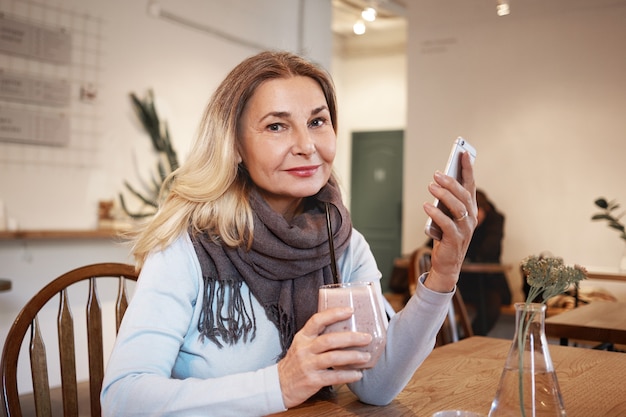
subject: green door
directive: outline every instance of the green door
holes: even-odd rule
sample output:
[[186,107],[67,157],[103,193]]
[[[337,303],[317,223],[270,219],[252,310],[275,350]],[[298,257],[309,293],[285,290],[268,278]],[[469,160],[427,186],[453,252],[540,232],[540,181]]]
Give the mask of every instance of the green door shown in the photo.
[[356,132],[352,134],[351,214],[354,227],[365,236],[371,248],[383,277],[382,286],[384,292],[388,290],[389,280],[392,272],[394,259],[401,255],[401,233],[403,173],[403,130],[390,131]]

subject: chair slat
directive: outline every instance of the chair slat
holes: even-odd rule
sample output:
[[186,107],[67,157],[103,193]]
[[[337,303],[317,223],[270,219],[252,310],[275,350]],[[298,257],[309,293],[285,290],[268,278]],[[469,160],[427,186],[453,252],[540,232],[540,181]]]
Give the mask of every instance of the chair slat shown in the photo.
[[[122,285],[120,277],[136,281],[139,273],[132,265],[117,263],[99,263],[80,267],[67,272],[54,279],[35,294],[24,306],[13,323],[7,334],[0,358],[0,393],[1,405],[9,417],[33,416],[46,417],[53,415],[73,416],[78,414],[78,395],[77,391],[75,350],[83,348],[83,344],[75,344],[74,328],[68,295],[65,289],[80,282],[90,281],[87,303],[87,349],[89,364],[83,367],[89,368],[89,380],[90,410],[81,409],[79,414],[101,417],[100,403],[99,399],[104,370],[103,347],[103,328],[101,307],[95,284],[96,279],[113,279]],[[37,317],[38,312],[56,297],[60,297],[57,321],[57,332],[60,352],[51,369],[58,370],[57,358],[62,364],[61,374],[64,410],[60,410],[60,404],[51,401],[56,390],[52,391],[49,382],[48,360]],[[22,404],[17,379],[17,371],[22,344],[30,336],[29,350],[33,385],[34,404],[30,398],[32,394],[24,394],[24,404]],[[118,289],[118,299],[116,303],[116,318],[111,314],[110,321],[115,320],[118,327],[129,300],[125,288]]]
[[75,350],[75,340],[74,331],[73,320],[66,288],[59,293],[60,297],[58,319],[58,333],[61,377],[64,416],[78,416],[78,394],[76,373]]
[[104,374],[103,343],[101,306],[97,291],[96,278],[91,277],[89,281],[89,296],[87,304],[87,326],[88,352],[90,375],[89,381],[90,391],[91,416],[98,416],[101,414],[99,397]]
[[29,349],[31,365],[31,372],[33,387],[33,391],[37,416],[42,417],[51,417],[51,406],[49,384],[45,345],[39,327],[38,317],[35,317],[31,326],[31,337]]
[[116,335],[119,331],[119,328],[121,324],[122,319],[126,311],[128,304],[128,298],[126,286],[126,280],[123,276],[119,278],[118,295],[116,305]]

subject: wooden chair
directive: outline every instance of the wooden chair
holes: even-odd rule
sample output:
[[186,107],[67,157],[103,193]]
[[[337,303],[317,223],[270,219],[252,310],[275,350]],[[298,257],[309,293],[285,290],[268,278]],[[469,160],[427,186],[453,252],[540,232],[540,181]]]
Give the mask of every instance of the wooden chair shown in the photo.
[[[455,342],[463,338],[473,336],[471,321],[461,294],[460,290],[457,288],[452,300],[447,317],[442,326],[437,336],[436,342],[436,346],[440,346],[449,343]],[[424,273],[429,271],[431,267],[431,259],[432,249],[428,247],[420,247],[413,251],[410,257],[408,272],[409,289],[412,296],[415,291],[418,278]],[[458,334],[460,329],[463,334]]]
[[[77,268],[58,277],[47,285],[28,301],[16,318],[6,337],[0,363],[0,384],[3,407],[8,417],[22,417],[22,412],[17,377],[18,361],[22,344],[28,330],[30,330],[30,339],[29,350],[34,402],[37,416],[52,416],[52,410],[48,373],[49,367],[47,363],[46,350],[39,325],[38,313],[50,300],[58,295],[59,303],[57,322],[62,399],[64,416],[78,416],[78,386],[76,378],[76,363],[74,325],[68,293],[68,288],[77,283],[88,280],[88,291],[86,285],[73,287],[72,294],[82,289],[86,294],[87,353],[89,369],[89,381],[90,413],[92,417],[101,415],[100,403],[99,399],[104,372],[102,312],[96,282],[105,278],[117,280],[117,297],[115,305],[116,333],[128,304],[128,293],[126,287],[126,280],[137,281],[138,273],[132,265],[117,263],[100,263]],[[84,409],[81,415],[85,415]]]
[[407,275],[410,295],[414,295],[417,284],[417,279],[423,274],[429,271],[431,267],[431,258],[432,248],[425,246],[418,248],[411,253]]

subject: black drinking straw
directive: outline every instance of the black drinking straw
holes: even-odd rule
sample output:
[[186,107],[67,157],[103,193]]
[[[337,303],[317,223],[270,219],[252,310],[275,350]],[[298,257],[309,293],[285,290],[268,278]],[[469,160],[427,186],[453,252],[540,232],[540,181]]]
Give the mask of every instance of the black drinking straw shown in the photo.
[[336,285],[339,281],[339,278],[337,270],[335,255],[333,236],[331,220],[330,216],[329,203],[327,202],[325,203],[326,217],[327,229],[328,233],[331,264],[331,269],[333,277],[333,281]]

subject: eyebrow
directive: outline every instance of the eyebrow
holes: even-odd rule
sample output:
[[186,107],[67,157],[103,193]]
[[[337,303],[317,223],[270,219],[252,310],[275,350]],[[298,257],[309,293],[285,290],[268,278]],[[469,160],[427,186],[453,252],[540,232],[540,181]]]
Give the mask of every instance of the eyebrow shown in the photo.
[[[291,115],[291,113],[286,111],[278,111],[274,112],[270,112],[263,116],[260,120],[261,121],[262,121],[269,117],[285,118],[289,118]],[[310,114],[312,116],[316,115],[325,110],[329,110],[327,106],[326,105],[322,105],[312,110]]]

